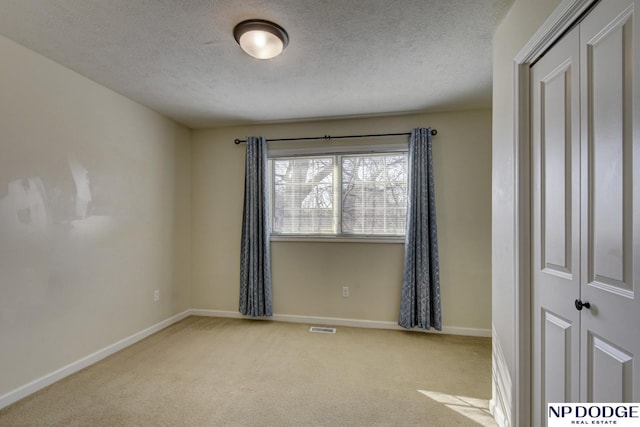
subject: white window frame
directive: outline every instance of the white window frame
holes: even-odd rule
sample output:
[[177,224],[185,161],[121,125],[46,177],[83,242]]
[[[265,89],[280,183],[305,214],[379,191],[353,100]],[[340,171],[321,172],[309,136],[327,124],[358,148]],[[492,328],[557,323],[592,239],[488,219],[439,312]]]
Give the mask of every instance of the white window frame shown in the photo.
[[[334,204],[336,205],[338,221],[342,222],[342,208],[341,204],[342,184],[342,166],[337,164],[341,156],[354,155],[408,153],[407,143],[399,144],[363,145],[354,146],[323,147],[288,149],[268,149],[268,177],[269,183],[268,187],[270,204],[269,213],[269,220],[272,225],[273,219],[274,195],[272,194],[273,180],[272,159],[317,156],[335,156],[334,167],[334,180],[338,179],[338,185],[334,182],[334,188],[340,191],[334,191]],[[301,242],[353,242],[376,243],[404,243],[406,235],[376,235],[354,234],[282,234],[271,232],[270,241]]]

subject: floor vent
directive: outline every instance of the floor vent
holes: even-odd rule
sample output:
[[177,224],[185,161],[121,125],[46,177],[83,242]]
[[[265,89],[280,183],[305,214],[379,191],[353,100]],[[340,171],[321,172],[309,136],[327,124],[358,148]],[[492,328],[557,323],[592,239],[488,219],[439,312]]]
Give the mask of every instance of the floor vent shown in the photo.
[[336,333],[336,329],[335,328],[319,327],[311,327],[309,331],[311,332],[324,333]]

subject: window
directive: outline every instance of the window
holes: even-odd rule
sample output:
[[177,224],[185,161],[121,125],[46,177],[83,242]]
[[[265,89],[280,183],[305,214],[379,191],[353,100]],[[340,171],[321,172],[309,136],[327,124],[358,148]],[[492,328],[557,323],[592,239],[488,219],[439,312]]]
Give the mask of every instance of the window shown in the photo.
[[375,236],[401,236],[405,234],[407,201],[407,152],[393,152],[392,153],[323,155],[299,157],[282,157],[270,159],[272,202],[272,233],[283,235]]

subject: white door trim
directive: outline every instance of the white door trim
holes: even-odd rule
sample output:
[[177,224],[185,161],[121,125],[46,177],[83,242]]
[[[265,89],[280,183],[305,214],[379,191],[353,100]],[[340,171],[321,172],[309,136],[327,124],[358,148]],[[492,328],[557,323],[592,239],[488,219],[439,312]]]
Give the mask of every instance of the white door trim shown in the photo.
[[597,0],[562,0],[558,6],[541,27],[514,58],[513,66],[514,80],[514,167],[515,245],[517,252],[515,259],[514,278],[515,288],[515,376],[514,383],[515,405],[513,417],[514,425],[521,426],[529,426],[531,421],[531,312],[530,308],[531,294],[531,237],[530,202],[531,194],[530,185],[531,177],[529,85],[530,81],[530,66],[546,52]]

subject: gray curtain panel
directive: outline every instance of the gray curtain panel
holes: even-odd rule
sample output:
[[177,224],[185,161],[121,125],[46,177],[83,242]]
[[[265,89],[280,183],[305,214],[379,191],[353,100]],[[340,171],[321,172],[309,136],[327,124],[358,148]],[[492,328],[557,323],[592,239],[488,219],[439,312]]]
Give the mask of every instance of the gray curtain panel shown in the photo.
[[434,185],[432,159],[431,129],[417,128],[412,131],[409,141],[409,179],[406,236],[400,312],[398,324],[403,327],[409,329],[416,327],[427,329],[434,328],[441,331],[440,286]]
[[246,163],[245,186],[240,265],[240,291],[239,310],[242,314],[254,317],[265,316],[272,316],[272,301],[268,206],[267,175],[267,143],[263,137],[246,137]]

